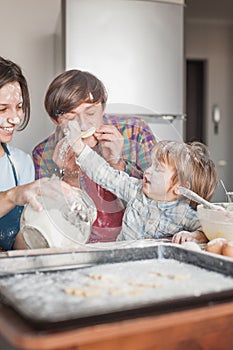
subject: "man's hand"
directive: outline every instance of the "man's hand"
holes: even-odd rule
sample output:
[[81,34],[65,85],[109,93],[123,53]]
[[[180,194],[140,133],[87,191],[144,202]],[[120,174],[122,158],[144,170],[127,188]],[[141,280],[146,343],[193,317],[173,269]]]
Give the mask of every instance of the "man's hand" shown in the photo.
[[122,151],[124,143],[124,139],[122,135],[114,125],[104,125],[102,126],[96,130],[95,134],[94,134],[100,145],[101,145],[102,155],[109,164],[113,166],[117,164],[121,158]]

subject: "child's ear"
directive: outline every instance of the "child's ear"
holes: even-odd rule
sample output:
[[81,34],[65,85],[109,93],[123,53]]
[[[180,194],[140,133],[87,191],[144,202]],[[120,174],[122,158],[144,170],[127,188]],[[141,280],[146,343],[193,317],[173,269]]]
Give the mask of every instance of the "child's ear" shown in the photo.
[[179,189],[180,183],[176,183],[173,188],[173,193],[177,196],[181,195],[180,194]]

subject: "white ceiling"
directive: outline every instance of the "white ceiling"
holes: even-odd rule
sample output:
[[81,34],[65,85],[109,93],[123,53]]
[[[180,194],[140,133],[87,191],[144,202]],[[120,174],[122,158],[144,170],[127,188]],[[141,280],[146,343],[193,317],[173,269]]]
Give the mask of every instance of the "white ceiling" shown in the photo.
[[185,14],[186,18],[191,19],[204,19],[222,21],[233,22],[233,0],[186,0]]

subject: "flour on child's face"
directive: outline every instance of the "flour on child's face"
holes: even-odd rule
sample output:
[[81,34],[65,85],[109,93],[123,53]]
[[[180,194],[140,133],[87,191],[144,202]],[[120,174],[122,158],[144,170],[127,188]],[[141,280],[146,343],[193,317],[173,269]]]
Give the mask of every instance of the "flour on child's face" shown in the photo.
[[171,179],[174,173],[174,170],[169,166],[165,164],[158,164],[160,165],[152,166],[149,168],[144,172],[143,181],[143,191],[148,197],[153,199],[155,200],[162,201],[171,200],[171,198],[169,194],[169,190],[171,186]]

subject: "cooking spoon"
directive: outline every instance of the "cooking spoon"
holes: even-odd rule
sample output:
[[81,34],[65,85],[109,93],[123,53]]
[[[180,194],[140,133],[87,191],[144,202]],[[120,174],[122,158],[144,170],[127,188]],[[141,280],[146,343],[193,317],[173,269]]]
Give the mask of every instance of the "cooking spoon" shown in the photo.
[[181,194],[187,198],[196,202],[199,203],[203,204],[206,208],[217,210],[226,211],[226,209],[222,207],[209,202],[203,198],[201,197],[197,194],[189,189],[185,188],[181,186],[178,187],[180,194]]
[[227,191],[223,181],[221,179],[220,182],[224,190],[227,197],[228,202],[231,203],[232,202],[231,198],[232,194],[232,192],[229,192]]

